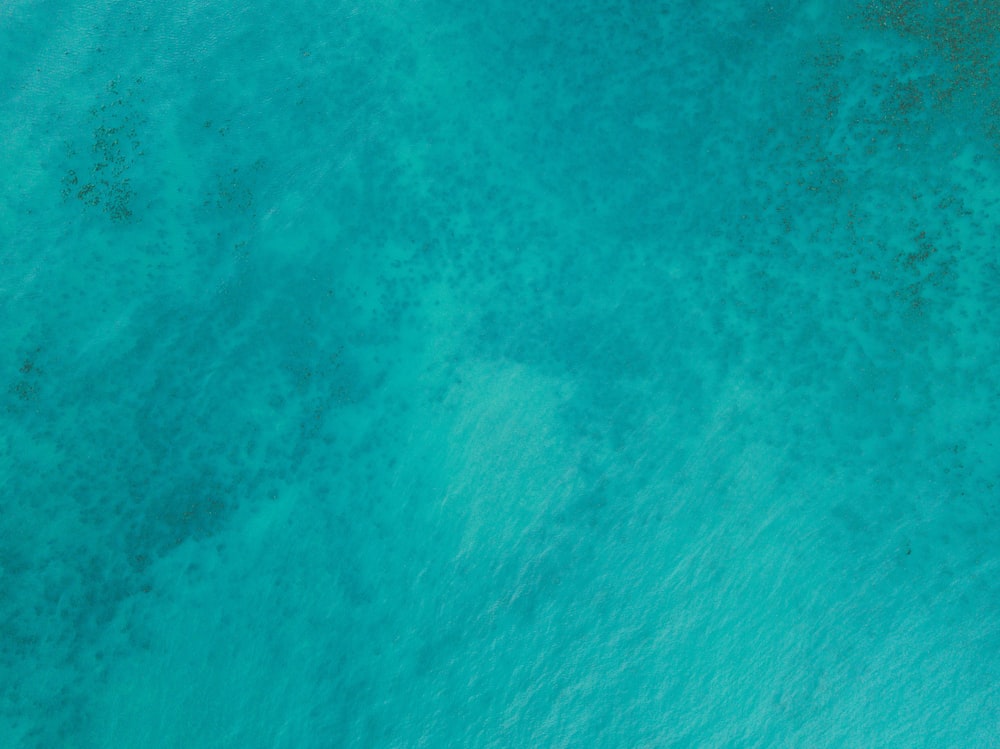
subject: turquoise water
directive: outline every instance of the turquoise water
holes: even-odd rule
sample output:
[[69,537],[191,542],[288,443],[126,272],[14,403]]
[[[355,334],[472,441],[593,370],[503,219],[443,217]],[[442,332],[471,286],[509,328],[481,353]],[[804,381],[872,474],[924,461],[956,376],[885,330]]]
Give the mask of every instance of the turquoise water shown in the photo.
[[0,747],[43,747],[988,747],[1000,744],[1000,118],[1000,13],[985,2],[695,2],[413,1],[200,3],[7,0],[0,9]]

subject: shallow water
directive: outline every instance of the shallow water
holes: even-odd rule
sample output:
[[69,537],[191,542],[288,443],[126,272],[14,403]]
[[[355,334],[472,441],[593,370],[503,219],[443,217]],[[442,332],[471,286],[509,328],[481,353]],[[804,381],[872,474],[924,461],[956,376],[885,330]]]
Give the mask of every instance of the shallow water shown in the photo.
[[449,2],[174,4],[13,0],[0,9],[0,514],[0,745],[15,747],[990,747],[1000,740],[1000,356],[1000,268],[996,253],[1000,191],[1000,13],[981,2],[454,3]]

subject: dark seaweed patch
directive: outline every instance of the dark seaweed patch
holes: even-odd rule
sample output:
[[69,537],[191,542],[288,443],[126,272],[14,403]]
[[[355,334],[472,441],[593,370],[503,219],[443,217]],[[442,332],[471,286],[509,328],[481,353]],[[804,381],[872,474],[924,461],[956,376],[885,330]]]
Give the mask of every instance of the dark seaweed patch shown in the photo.
[[136,193],[129,174],[136,160],[144,154],[138,134],[147,121],[142,109],[145,102],[138,93],[143,78],[137,78],[129,85],[125,87],[117,77],[106,85],[100,102],[91,107],[89,115],[92,126],[92,142],[84,157],[73,144],[66,144],[67,155],[74,166],[67,170],[61,181],[61,193],[64,200],[75,198],[89,209],[102,210],[113,222],[120,223],[132,219]]

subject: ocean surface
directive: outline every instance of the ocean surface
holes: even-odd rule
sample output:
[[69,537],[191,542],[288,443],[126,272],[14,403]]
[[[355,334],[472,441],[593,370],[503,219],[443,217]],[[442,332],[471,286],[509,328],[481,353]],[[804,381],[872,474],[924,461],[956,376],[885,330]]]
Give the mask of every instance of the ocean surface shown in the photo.
[[5,0],[0,1],[0,747],[14,749],[498,748],[997,747],[1000,734],[1000,4],[975,0],[589,0],[121,1]]

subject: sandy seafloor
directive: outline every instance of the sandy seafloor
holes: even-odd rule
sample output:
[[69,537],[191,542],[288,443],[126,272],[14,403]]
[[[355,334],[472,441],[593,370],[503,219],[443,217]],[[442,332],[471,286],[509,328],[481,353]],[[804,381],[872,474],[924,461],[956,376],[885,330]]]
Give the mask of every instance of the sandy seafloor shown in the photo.
[[154,2],[6,0],[0,10],[0,746],[12,749],[338,747],[997,747],[1000,736],[1000,9],[994,2],[503,0]]

